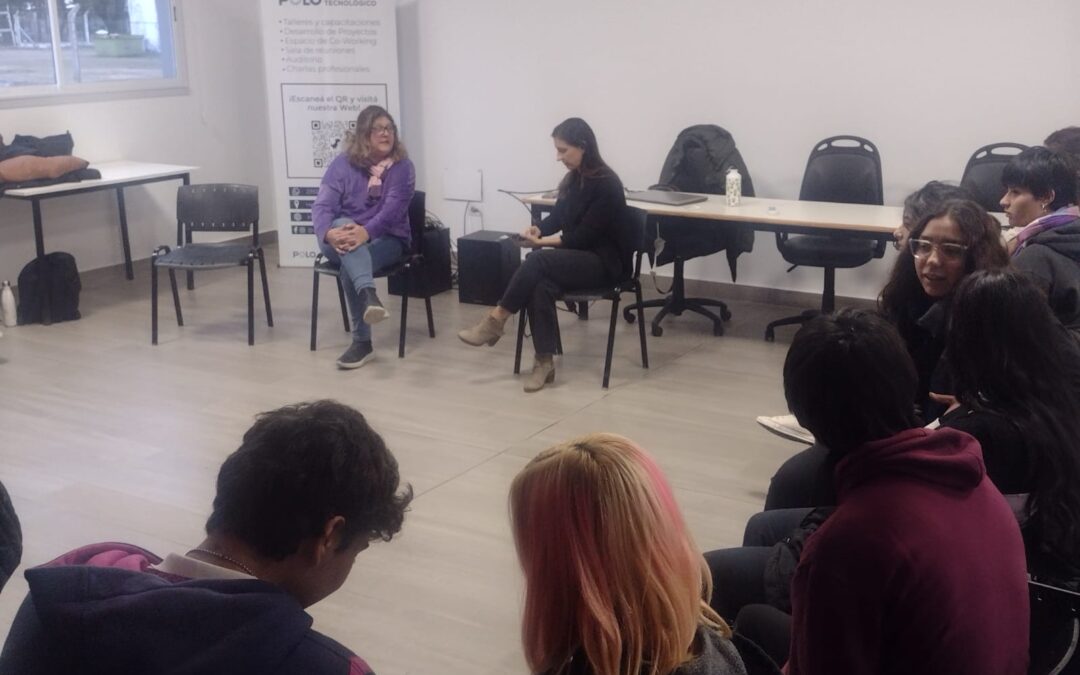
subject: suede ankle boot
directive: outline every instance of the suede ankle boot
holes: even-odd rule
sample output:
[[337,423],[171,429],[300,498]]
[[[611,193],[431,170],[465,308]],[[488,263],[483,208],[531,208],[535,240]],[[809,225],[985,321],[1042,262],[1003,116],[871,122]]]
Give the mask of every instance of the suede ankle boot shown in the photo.
[[524,392],[531,393],[541,390],[547,384],[554,383],[555,372],[553,359],[553,355],[543,355],[537,354],[532,371],[524,384]]
[[458,334],[459,339],[467,344],[474,346],[480,346],[486,344],[490,346],[495,345],[504,333],[504,324],[488,314],[476,325],[471,328],[459,331]]

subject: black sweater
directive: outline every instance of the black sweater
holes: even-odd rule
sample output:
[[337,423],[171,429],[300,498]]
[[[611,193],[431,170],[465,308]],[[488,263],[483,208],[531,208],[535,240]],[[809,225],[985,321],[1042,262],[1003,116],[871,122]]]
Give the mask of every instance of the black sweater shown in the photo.
[[1014,258],[1014,265],[1027,275],[1047,294],[1050,307],[1059,319],[1073,334],[1076,338],[1080,340],[1080,218],[1073,222],[1041,233],[1032,238],[1026,247],[1018,252]]
[[621,229],[624,223],[626,208],[625,194],[620,179],[608,168],[595,176],[587,177],[571,174],[564,192],[559,197],[551,214],[540,224],[541,231],[546,237],[561,231],[563,248],[579,250],[592,251],[599,255],[610,280],[614,283],[629,277],[632,271],[632,251],[624,244]]

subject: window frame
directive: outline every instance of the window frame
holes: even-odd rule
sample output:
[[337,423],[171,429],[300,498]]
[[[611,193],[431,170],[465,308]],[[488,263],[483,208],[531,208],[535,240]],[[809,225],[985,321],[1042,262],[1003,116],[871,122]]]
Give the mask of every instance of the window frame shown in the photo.
[[56,105],[60,104],[166,96],[185,95],[189,92],[182,3],[177,0],[168,0],[171,12],[172,46],[176,77],[168,78],[117,80],[96,82],[68,82],[68,74],[60,67],[63,45],[60,40],[60,12],[52,0],[48,4],[52,45],[51,54],[56,82],[52,84],[0,87],[0,109]]

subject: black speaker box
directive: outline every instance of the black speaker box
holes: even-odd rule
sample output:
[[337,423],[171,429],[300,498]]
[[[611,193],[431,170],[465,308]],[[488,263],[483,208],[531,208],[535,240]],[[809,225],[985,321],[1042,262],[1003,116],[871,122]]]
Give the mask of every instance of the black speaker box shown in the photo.
[[449,230],[445,228],[424,229],[423,235],[424,239],[421,249],[423,253],[423,264],[418,267],[412,267],[409,272],[390,276],[388,281],[390,294],[400,296],[407,292],[410,298],[423,298],[449,290],[452,286],[451,275],[450,239]]
[[506,288],[510,279],[521,263],[521,249],[510,238],[510,233],[484,230],[472,233],[458,239],[458,281],[460,302],[473,304],[496,305]]

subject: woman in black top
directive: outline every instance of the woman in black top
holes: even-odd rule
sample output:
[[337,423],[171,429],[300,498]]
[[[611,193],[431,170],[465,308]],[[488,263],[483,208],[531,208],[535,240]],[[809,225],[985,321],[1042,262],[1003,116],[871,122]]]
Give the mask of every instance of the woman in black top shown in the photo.
[[962,283],[956,293],[947,349],[948,359],[960,406],[942,418],[942,424],[973,434],[981,443],[988,473],[1003,493],[1026,493],[1027,497],[1016,501],[1028,555],[1029,570],[1035,577],[1080,589],[1080,417],[1080,350],[1048,307],[1038,287],[1022,273],[1010,271],[976,272]]
[[524,386],[526,392],[537,391],[554,380],[553,356],[556,350],[557,335],[556,298],[567,291],[606,287],[625,279],[630,273],[632,252],[623,248],[620,233],[626,207],[624,191],[620,179],[602,160],[592,128],[581,118],[570,118],[559,124],[552,133],[558,159],[568,170],[559,187],[554,211],[538,225],[533,225],[522,232],[522,245],[539,249],[530,253],[514,275],[498,305],[475,326],[458,333],[460,340],[473,346],[494,345],[503,334],[506,320],[523,307],[527,308],[536,356],[534,367]]

